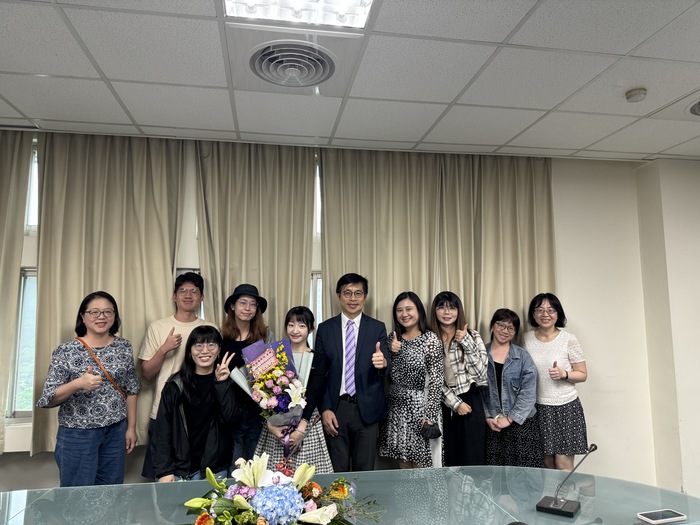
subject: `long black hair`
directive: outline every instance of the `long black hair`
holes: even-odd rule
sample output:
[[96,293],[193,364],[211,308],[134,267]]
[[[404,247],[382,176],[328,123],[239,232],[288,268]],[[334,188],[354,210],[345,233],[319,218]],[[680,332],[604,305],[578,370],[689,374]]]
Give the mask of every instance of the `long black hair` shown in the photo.
[[186,348],[184,360],[179,372],[182,383],[182,394],[187,401],[191,404],[197,404],[210,401],[211,392],[198,392],[196,386],[196,366],[192,357],[192,347],[196,344],[202,343],[206,344],[211,343],[215,343],[219,345],[219,354],[215,362],[215,366],[221,362],[221,355],[222,337],[218,329],[209,325],[204,325],[194,328],[190,334],[186,343]]

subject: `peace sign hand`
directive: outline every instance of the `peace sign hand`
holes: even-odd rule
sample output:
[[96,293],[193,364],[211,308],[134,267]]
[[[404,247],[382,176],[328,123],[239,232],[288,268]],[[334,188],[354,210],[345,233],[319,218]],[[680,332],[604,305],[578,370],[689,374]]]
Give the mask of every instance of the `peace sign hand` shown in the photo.
[[229,364],[234,357],[235,353],[231,353],[231,355],[227,352],[224,356],[221,363],[217,366],[215,374],[217,381],[225,381],[230,375]]

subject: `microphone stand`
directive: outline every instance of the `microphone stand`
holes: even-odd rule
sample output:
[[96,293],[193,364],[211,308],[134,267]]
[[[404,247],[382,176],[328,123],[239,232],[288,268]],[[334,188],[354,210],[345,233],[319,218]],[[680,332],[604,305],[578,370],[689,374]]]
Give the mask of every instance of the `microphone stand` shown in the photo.
[[558,497],[560,490],[580,465],[589,455],[597,449],[597,445],[591,444],[588,450],[584,456],[557,487],[553,497],[549,496],[545,496],[536,504],[536,511],[573,518],[580,510],[580,502],[578,501],[564,499]]

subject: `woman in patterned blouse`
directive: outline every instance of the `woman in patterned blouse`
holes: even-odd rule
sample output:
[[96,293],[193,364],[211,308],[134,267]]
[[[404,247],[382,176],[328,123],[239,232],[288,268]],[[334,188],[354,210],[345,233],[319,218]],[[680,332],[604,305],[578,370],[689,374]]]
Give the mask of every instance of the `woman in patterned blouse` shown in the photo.
[[[61,487],[123,483],[125,455],[133,450],[136,444],[136,396],[141,386],[135,371],[133,352],[130,342],[116,335],[121,324],[116,300],[106,292],[96,291],[83,298],[77,317],[75,331],[78,337],[58,346],[53,353],[42,395],[37,404],[41,408],[60,407],[58,416],[59,424],[55,453]],[[95,353],[93,358],[86,345]]]

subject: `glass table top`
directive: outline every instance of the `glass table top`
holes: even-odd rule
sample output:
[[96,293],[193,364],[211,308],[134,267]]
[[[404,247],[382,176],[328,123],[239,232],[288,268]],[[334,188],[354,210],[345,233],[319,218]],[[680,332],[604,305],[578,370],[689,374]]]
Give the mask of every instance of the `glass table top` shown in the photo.
[[[688,516],[687,525],[700,525],[700,499],[646,485],[579,473],[574,473],[561,490],[558,496],[580,502],[580,511],[573,519],[536,511],[535,506],[543,496],[553,496],[557,486],[566,476],[566,472],[514,467],[463,467],[452,468],[376,471],[344,474],[345,478],[354,484],[357,498],[371,497],[385,510],[380,523],[398,525],[427,524],[482,524],[505,525],[515,522],[544,525],[572,524],[581,525],[632,525],[640,522],[636,512],[666,508],[672,508]],[[29,490],[0,493],[0,523],[11,525],[45,524],[60,525],[95,523],[106,524],[194,524],[195,516],[188,516],[183,503],[191,498],[203,496],[210,488],[206,480],[169,483],[147,483],[124,485]],[[338,474],[316,475],[313,480],[326,488]]]

